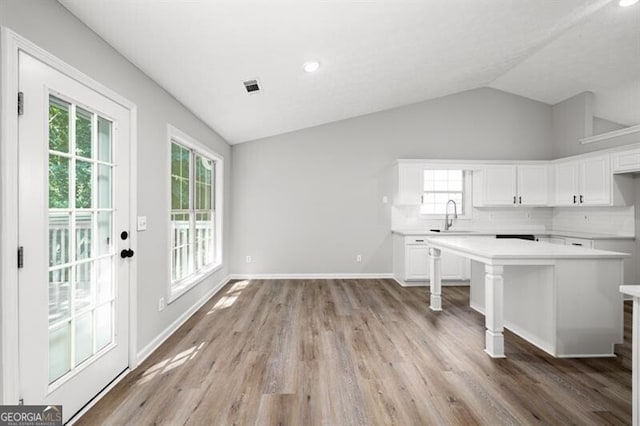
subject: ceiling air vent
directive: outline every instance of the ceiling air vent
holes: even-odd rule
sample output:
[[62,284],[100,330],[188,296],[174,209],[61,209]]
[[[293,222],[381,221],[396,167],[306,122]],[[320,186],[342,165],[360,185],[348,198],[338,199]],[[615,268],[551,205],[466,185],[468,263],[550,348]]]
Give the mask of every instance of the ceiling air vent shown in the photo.
[[260,92],[260,88],[259,84],[257,80],[248,80],[243,83],[248,94],[255,94]]

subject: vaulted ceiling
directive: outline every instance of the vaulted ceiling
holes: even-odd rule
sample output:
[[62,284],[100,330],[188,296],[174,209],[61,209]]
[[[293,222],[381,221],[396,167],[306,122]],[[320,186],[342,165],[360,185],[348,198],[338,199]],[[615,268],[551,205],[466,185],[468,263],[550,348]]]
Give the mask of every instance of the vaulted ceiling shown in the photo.
[[[316,0],[231,1],[161,0],[59,0],[63,5],[231,143],[237,143],[400,106],[479,87],[489,86],[552,104],[587,90],[616,105],[611,99],[618,91],[627,95],[637,88],[640,100],[640,4],[626,9],[609,0],[490,0],[382,0],[378,1]],[[258,95],[247,95],[242,81],[258,78],[263,90]],[[302,64],[311,60],[321,62],[316,73],[304,73]]]

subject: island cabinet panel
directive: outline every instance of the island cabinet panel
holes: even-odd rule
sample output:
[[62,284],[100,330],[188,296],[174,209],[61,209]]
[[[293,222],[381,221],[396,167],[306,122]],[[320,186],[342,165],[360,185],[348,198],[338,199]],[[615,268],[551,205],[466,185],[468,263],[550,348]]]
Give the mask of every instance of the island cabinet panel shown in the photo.
[[[614,283],[620,282],[622,273],[619,260],[601,260],[592,263],[579,260],[558,260],[555,266],[505,266],[504,279],[504,324],[506,328],[554,356],[563,357],[604,356],[613,355],[613,344],[622,341],[623,322],[622,295],[611,290],[618,288]],[[471,268],[470,307],[485,315],[485,264],[472,260]]]
[[614,356],[614,344],[623,342],[623,295],[617,291],[622,280],[623,268],[620,261],[601,259],[597,262],[585,262],[580,260],[564,259],[558,260],[555,267],[556,301],[556,356],[565,357]]
[[[441,260],[439,254],[451,253],[472,259],[471,273],[470,306],[485,315],[485,353],[494,358],[505,358],[503,328],[506,328],[555,357],[614,357],[614,345],[623,341],[623,303],[618,288],[623,281],[623,260],[628,254],[569,245],[561,246],[549,243],[509,239],[505,240],[479,236],[455,237],[430,237],[426,240],[432,248],[431,262],[435,272],[431,278],[436,284],[440,282],[438,272]],[[436,285],[430,288],[431,309],[435,311],[444,309],[437,302],[441,297],[441,287]]]

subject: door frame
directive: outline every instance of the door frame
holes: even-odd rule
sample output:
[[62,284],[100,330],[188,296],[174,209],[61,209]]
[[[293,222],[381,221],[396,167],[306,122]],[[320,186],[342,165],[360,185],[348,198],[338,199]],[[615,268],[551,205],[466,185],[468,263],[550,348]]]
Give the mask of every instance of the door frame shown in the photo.
[[[135,228],[137,211],[137,106],[133,103],[10,29],[3,26],[0,30],[0,51],[1,55],[0,76],[0,92],[2,99],[0,106],[0,204],[3,208],[0,214],[0,319],[1,323],[0,334],[0,376],[2,380],[2,404],[18,404],[20,396],[18,298],[18,283],[17,250],[19,242],[18,229],[18,186],[13,183],[18,183],[18,128],[17,97],[19,85],[19,73],[18,52],[23,51],[63,74],[119,104],[129,111],[130,125],[130,213],[129,220],[131,249],[137,250],[137,232]],[[130,261],[129,290],[128,365],[129,371],[137,367],[137,256]]]

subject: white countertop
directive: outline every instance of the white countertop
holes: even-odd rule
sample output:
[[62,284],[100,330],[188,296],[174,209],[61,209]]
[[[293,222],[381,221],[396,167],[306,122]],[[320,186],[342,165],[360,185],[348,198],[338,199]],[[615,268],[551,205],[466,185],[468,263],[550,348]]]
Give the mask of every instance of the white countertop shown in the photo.
[[521,235],[519,234],[542,236],[551,236],[600,240],[633,240],[636,238],[632,235],[608,234],[601,233],[557,230],[525,229],[460,229],[454,228],[445,233],[439,232],[433,232],[425,228],[420,229],[395,229],[391,232],[405,236],[450,236],[473,235],[477,236],[514,235]]
[[499,239],[483,236],[439,236],[426,238],[426,242],[437,248],[450,250],[481,261],[494,260],[508,260],[525,259],[530,260],[534,259],[543,260],[572,259],[622,259],[630,254],[571,246],[515,239]]
[[640,298],[640,285],[622,285],[624,286],[620,286],[620,292],[635,297]]

